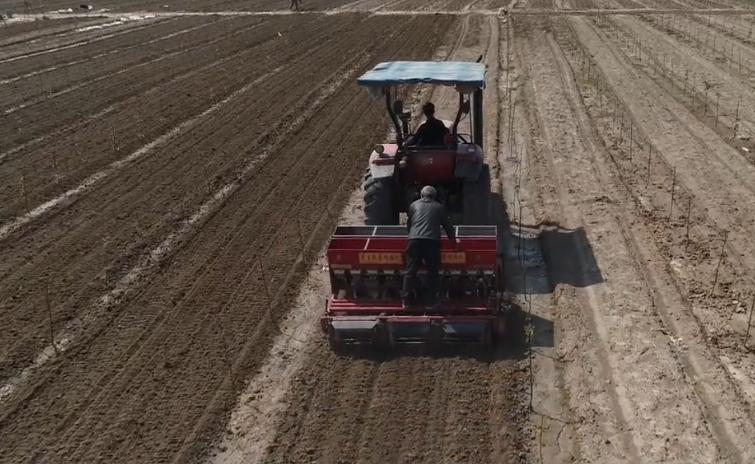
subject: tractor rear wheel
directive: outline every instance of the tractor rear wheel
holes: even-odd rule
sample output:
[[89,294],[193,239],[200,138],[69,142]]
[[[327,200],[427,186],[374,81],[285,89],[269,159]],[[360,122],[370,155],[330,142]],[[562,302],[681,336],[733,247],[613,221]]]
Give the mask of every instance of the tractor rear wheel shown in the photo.
[[370,225],[397,225],[399,222],[399,215],[397,210],[394,205],[393,184],[393,177],[377,178],[377,179],[368,174],[365,178],[363,186],[364,194],[364,202],[365,224]]
[[483,162],[480,173],[477,180],[465,182],[463,186],[463,208],[462,213],[463,225],[486,225],[491,224],[491,209],[490,205],[491,187],[491,182],[489,166]]

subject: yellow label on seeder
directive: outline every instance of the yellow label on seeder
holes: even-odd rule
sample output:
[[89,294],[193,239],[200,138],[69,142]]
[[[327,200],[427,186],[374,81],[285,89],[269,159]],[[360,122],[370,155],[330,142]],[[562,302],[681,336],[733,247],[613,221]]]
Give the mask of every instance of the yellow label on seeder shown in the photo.
[[466,252],[443,252],[441,256],[441,262],[444,264],[466,264]]
[[392,264],[401,265],[403,262],[401,253],[389,253],[367,252],[359,253],[359,264]]

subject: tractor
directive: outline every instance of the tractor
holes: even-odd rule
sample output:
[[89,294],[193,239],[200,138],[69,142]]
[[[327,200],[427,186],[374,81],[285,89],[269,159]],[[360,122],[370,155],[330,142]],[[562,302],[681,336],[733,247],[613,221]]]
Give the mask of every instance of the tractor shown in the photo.
[[[420,189],[425,185],[433,185],[455,224],[484,225],[490,223],[490,172],[483,155],[483,95],[485,67],[482,63],[452,62],[389,62],[380,64],[357,79],[359,84],[368,88],[373,95],[383,95],[396,138],[395,143],[378,144],[370,155],[368,172],[363,186],[365,223],[369,225],[399,224],[399,213],[408,211],[408,205],[418,198]],[[403,101],[396,98],[393,86],[418,83],[452,86],[458,91],[458,106],[454,121],[444,121],[450,133],[446,144],[435,146],[421,145],[410,131],[411,112],[404,110]],[[471,134],[462,134],[459,130],[460,123],[465,117],[470,117]]]
[[[384,99],[396,141],[377,145],[369,157],[369,173],[365,176],[364,191],[365,226],[338,226],[327,248],[328,271],[330,275],[331,293],[321,325],[333,348],[340,349],[348,345],[374,345],[387,347],[402,344],[423,344],[474,343],[489,344],[503,333],[508,305],[503,296],[503,272],[496,225],[491,225],[490,204],[490,173],[483,154],[483,118],[482,103],[485,80],[485,65],[478,62],[389,62],[380,64],[357,79],[359,84],[366,87],[372,95]],[[400,225],[400,216],[416,198],[424,185],[434,185],[455,225],[458,244],[454,246],[443,237],[441,254],[441,302],[431,306],[408,309],[401,304],[400,293],[406,265],[407,229]],[[458,91],[458,107],[454,121],[445,122],[449,135],[439,147],[419,144],[410,130],[411,115],[396,96],[396,86],[416,84],[451,86]],[[459,133],[460,122],[469,116],[470,135]]]

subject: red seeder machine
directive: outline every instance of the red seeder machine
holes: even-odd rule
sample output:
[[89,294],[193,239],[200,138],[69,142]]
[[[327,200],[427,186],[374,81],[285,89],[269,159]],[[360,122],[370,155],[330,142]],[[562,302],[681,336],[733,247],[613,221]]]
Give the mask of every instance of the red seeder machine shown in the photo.
[[325,315],[320,320],[333,348],[351,344],[367,344],[386,346],[408,343],[444,344],[457,342],[489,344],[504,331],[504,306],[502,299],[502,266],[498,254],[496,226],[456,226],[459,247],[453,247],[446,241],[442,247],[441,304],[430,311],[425,308],[403,309],[400,298],[407,243],[406,229],[401,226],[356,226],[352,227],[338,227],[327,249],[332,295],[328,301]]

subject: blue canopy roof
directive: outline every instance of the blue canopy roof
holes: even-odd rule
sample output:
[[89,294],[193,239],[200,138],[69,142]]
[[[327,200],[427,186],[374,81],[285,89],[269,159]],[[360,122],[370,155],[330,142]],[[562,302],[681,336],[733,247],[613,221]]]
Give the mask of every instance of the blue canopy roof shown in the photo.
[[396,61],[380,63],[360,77],[357,81],[359,85],[368,86],[379,86],[427,83],[431,84],[455,86],[466,86],[484,88],[486,66],[482,63],[468,62]]

